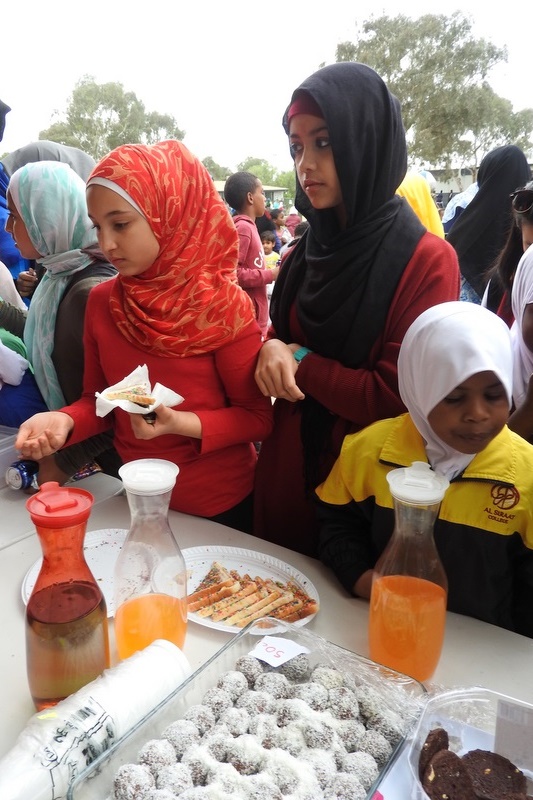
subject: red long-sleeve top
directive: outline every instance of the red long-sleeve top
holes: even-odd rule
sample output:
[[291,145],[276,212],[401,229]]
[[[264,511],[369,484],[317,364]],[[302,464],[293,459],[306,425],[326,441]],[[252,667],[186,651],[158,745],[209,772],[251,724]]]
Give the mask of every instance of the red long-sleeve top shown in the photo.
[[[124,462],[142,458],[163,458],[175,463],[181,468],[171,500],[171,509],[209,518],[232,508],[252,492],[256,453],[253,442],[263,441],[272,430],[272,408],[270,399],[262,396],[255,382],[254,372],[261,341],[260,331],[255,321],[240,333],[235,340],[213,352],[184,358],[163,357],[141,349],[128,341],[118,331],[109,310],[109,297],[113,280],[94,287],[88,298],[84,336],[85,365],[83,394],[80,400],[62,409],[74,419],[75,426],[69,444],[114,426],[114,444]],[[140,440],[134,437],[128,413],[118,409],[103,418],[95,416],[95,393],[120,381],[137,367],[147,364],[151,384],[158,382],[184,396],[184,401],[176,409],[197,413],[202,425],[202,439],[176,435],[164,435],[151,440]]]
[[[386,322],[381,335],[373,345],[366,363],[359,369],[347,368],[338,361],[313,353],[306,356],[299,365],[296,378],[299,388],[316,399],[337,417],[333,430],[331,450],[325,460],[320,481],[325,479],[339,452],[344,435],[355,432],[376,421],[403,413],[405,408],[399,396],[397,376],[397,361],[400,345],[409,326],[426,309],[439,303],[459,298],[460,276],[456,253],[448,243],[431,233],[426,233],[420,241],[401,278],[389,309]],[[256,472],[254,511],[254,534],[263,538],[313,556],[317,556],[316,539],[318,530],[313,499],[305,490],[303,452],[300,436],[301,404],[277,399],[274,405],[274,431],[262,446]],[[291,313],[291,341],[307,346],[293,306]],[[270,330],[268,338],[275,338],[275,330]]]

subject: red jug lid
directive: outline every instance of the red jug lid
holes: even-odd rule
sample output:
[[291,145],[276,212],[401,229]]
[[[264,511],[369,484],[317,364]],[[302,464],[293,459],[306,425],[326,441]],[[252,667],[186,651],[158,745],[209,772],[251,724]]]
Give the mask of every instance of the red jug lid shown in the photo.
[[38,492],[27,500],[26,506],[34,523],[46,527],[66,527],[87,520],[89,516],[94,500],[93,495],[85,490],[69,486],[61,486],[56,482],[47,482],[42,484]]

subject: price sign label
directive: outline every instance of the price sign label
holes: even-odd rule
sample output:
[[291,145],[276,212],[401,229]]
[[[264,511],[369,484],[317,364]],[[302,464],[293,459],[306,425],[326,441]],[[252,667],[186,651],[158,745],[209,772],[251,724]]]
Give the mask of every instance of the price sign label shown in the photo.
[[298,655],[304,653],[310,653],[309,649],[291,640],[280,637],[268,636],[264,636],[258,643],[249,654],[265,662],[274,667],[280,666]]

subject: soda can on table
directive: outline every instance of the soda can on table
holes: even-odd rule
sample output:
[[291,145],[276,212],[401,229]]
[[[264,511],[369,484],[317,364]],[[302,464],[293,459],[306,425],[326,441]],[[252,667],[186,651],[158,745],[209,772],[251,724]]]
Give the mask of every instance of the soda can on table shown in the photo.
[[11,488],[15,490],[20,490],[32,487],[38,489],[37,475],[39,467],[38,462],[31,460],[21,460],[12,463],[7,469],[5,475],[6,484]]

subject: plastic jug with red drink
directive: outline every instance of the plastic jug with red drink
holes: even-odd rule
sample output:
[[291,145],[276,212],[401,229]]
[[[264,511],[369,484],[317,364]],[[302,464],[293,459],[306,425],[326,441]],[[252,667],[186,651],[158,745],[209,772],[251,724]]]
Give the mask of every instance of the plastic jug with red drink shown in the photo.
[[43,483],[37,494],[28,499],[26,504],[41,544],[43,556],[42,565],[26,607],[26,648],[28,681],[35,706],[39,710],[54,705],[99,676],[110,664],[106,603],[103,594],[85,560],[83,548],[87,521],[93,504],[93,496],[83,489],[59,486],[56,482]]

